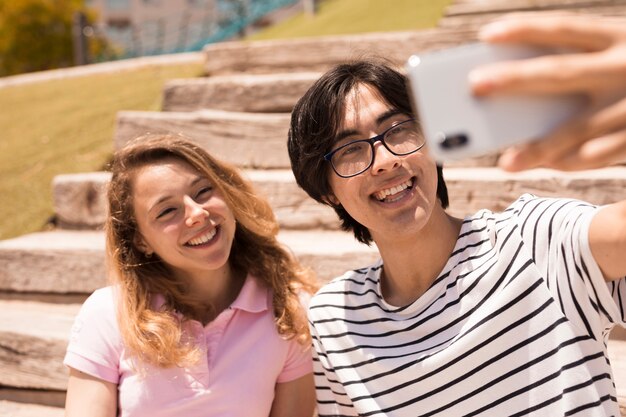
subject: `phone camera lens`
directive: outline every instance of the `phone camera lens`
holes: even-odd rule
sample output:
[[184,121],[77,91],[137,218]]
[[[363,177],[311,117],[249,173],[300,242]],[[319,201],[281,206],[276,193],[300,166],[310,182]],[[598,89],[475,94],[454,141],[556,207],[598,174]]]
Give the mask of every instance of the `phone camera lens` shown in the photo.
[[442,149],[450,150],[462,147],[468,145],[469,139],[467,135],[463,133],[453,134],[448,135],[442,132],[437,134],[437,141]]

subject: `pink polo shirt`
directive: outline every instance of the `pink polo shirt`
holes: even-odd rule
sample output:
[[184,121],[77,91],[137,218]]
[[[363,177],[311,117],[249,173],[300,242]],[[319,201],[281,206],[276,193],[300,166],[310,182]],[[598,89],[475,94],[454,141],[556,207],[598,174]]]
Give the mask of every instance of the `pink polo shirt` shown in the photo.
[[118,384],[119,416],[130,417],[197,417],[215,416],[268,417],[273,400],[275,384],[294,380],[312,372],[310,348],[302,346],[294,340],[284,340],[278,333],[274,322],[271,304],[271,292],[252,276],[248,276],[237,298],[231,306],[205,327],[200,322],[191,322],[188,328],[204,353],[199,363],[186,369],[174,367],[165,369],[143,364],[139,372],[134,371],[119,332],[116,317],[116,296],[112,286],[95,291],[84,303],[73,325],[64,364],[98,378]]

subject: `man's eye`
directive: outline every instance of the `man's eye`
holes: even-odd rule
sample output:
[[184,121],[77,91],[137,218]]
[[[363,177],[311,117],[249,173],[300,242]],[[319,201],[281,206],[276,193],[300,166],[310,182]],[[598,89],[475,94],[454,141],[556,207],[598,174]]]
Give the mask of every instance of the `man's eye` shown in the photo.
[[363,142],[359,142],[357,143],[349,144],[343,148],[338,152],[338,156],[343,158],[344,157],[348,157],[359,153],[363,151],[367,145],[367,144]]
[[395,126],[389,130],[388,135],[394,135],[406,133],[407,130],[409,130],[409,128],[408,124],[404,123],[403,123],[396,126]]

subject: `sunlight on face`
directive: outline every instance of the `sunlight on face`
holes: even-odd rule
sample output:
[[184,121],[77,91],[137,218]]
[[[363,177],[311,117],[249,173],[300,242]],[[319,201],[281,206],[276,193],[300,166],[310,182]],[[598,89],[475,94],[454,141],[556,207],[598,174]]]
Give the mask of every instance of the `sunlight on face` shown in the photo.
[[133,184],[133,194],[134,210],[139,232],[136,241],[138,248],[147,254],[154,253],[176,273],[187,277],[204,276],[208,273],[228,268],[227,264],[235,232],[235,220],[232,212],[220,194],[209,180],[187,163],[175,158],[168,158],[140,168],[136,171]]

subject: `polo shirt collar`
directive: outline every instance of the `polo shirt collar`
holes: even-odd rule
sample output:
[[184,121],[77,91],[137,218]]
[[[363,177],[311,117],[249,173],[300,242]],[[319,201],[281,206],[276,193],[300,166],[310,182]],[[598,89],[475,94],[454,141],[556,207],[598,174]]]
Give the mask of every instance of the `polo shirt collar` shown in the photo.
[[[271,307],[271,291],[266,287],[255,277],[251,275],[248,275],[238,295],[233,303],[231,304],[230,308],[254,313],[258,313],[266,311]],[[152,304],[152,308],[159,310],[162,308],[165,302],[165,297],[161,294],[157,294],[153,297]],[[182,318],[178,312],[176,314]]]
[[244,284],[235,300],[231,305],[231,308],[245,311],[253,313],[259,313],[268,310],[271,304],[270,290],[266,287],[255,277],[251,275],[248,275]]

